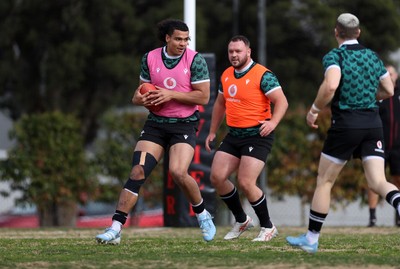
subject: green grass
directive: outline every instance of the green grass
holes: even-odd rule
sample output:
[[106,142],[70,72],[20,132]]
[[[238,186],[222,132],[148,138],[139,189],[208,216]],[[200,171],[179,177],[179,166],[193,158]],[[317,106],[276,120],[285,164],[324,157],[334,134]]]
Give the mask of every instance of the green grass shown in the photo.
[[258,228],[245,233],[238,240],[226,241],[222,239],[229,227],[218,227],[216,238],[211,242],[203,242],[199,228],[166,228],[150,229],[128,228],[124,229],[121,245],[117,246],[105,245],[98,245],[93,238],[102,229],[0,229],[0,268],[139,268],[144,269],[167,268],[198,268],[202,269],[211,268],[229,268],[233,269],[244,268],[347,268],[399,268],[400,262],[400,228],[373,228],[356,227],[346,228],[324,227],[319,250],[316,254],[312,255],[291,247],[285,241],[286,235],[296,235],[305,232],[306,228],[278,227],[280,235],[268,243],[256,242],[250,242],[258,233]]

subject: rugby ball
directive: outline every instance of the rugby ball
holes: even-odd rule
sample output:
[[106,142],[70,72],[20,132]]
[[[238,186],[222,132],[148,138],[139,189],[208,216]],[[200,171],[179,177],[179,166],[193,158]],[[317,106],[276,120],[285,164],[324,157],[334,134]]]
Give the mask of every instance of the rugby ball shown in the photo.
[[[143,94],[144,94],[150,91],[157,90],[157,89],[153,84],[149,83],[143,83],[140,89],[140,93]],[[148,110],[154,112],[158,112],[162,107],[162,105],[152,105],[150,106],[145,106]]]
[[140,93],[143,94],[147,93],[149,91],[153,90],[157,90],[157,89],[153,84],[149,83],[143,83],[141,88],[140,89]]

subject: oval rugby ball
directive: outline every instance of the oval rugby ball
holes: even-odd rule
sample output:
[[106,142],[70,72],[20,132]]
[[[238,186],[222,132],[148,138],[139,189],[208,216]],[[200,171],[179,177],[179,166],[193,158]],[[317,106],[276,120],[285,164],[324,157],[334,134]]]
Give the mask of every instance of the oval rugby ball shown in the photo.
[[[140,93],[143,94],[144,94],[150,91],[157,90],[157,89],[153,84],[149,83],[142,83],[142,87],[140,89]],[[145,106],[148,110],[153,112],[157,112],[162,109],[162,105],[152,105],[150,106]]]
[[140,89],[140,93],[143,94],[147,93],[149,91],[153,90],[157,90],[157,89],[153,84],[149,83],[143,83],[141,88]]

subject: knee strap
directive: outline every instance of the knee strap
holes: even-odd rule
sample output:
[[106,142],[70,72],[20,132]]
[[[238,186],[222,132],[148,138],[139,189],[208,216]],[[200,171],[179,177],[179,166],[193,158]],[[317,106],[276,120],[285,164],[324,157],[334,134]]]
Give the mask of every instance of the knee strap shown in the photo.
[[137,165],[139,165],[143,167],[145,179],[133,179],[129,178],[125,184],[123,188],[131,192],[135,195],[138,195],[139,191],[141,187],[144,183],[146,179],[157,164],[157,162],[155,158],[150,154],[146,152],[142,152],[136,151],[138,152],[134,152],[133,157],[133,164],[132,162],[133,167]]
[[128,191],[137,196],[138,196],[141,187],[144,183],[145,181],[145,179],[137,180],[131,179],[129,178],[125,184],[124,187],[124,189],[128,190]]
[[151,172],[155,167],[157,165],[157,161],[154,157],[154,156],[147,152],[135,151],[133,155],[133,158],[132,167],[136,166],[134,165],[139,165],[143,167],[145,178],[147,178]]

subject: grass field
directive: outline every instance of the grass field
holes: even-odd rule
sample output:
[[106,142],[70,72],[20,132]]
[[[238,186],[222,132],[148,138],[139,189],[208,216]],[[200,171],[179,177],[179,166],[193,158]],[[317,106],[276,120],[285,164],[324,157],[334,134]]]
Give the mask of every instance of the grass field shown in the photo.
[[286,235],[297,235],[304,232],[306,228],[278,227],[280,235],[268,243],[250,242],[258,233],[258,227],[245,233],[239,239],[231,241],[223,241],[224,234],[228,231],[229,227],[217,227],[217,237],[211,242],[202,241],[199,228],[159,228],[149,229],[129,228],[123,229],[122,240],[120,246],[98,245],[93,237],[102,230],[93,229],[0,229],[0,268],[139,268],[144,269],[167,268],[197,268],[201,269],[212,268],[256,268],[265,269],[302,268],[400,268],[400,228],[366,228],[362,227],[342,228],[324,227],[319,250],[316,254],[312,255],[291,247],[285,241]]

